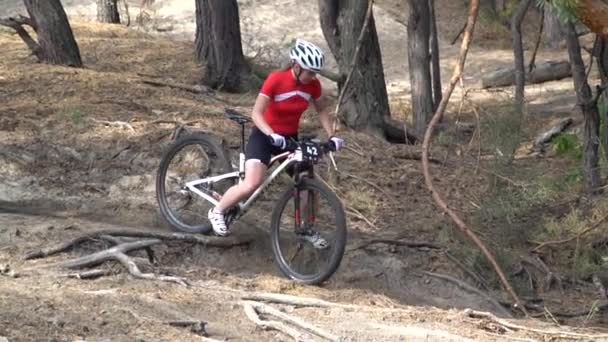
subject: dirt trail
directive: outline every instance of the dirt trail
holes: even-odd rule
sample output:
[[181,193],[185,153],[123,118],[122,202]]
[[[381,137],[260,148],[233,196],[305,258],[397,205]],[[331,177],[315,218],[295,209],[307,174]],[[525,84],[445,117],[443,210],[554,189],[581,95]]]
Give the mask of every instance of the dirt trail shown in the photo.
[[[92,281],[67,279],[49,271],[32,275],[23,270],[92,251],[89,245],[49,259],[25,262],[21,259],[26,251],[57,243],[98,228],[169,229],[157,215],[154,180],[161,152],[176,125],[154,123],[156,119],[199,120],[196,127],[223,137],[231,148],[236,146],[237,127],[226,123],[221,114],[226,102],[247,112],[253,99],[248,95],[198,95],[167,88],[154,88],[141,82],[145,75],[194,85],[201,70],[192,61],[192,43],[168,40],[142,32],[75,20],[73,25],[87,69],[80,70],[36,64],[18,37],[0,30],[0,44],[7,48],[0,52],[0,198],[0,308],[0,336],[7,336],[10,341],[49,339],[62,340],[198,340],[188,329],[167,326],[164,321],[188,317],[208,321],[211,338],[238,340],[286,340],[285,335],[258,329],[248,320],[238,302],[244,293],[269,292],[319,298],[362,306],[352,309],[282,307],[286,312],[351,341],[467,341],[493,341],[528,335],[513,331],[497,337],[480,328],[480,322],[464,317],[461,310],[467,307],[494,312],[497,308],[486,300],[455,285],[420,274],[422,270],[451,273],[456,272],[438,250],[377,245],[347,253],[338,274],[322,287],[298,286],[282,278],[272,260],[266,229],[276,192],[271,192],[235,231],[256,237],[250,246],[221,250],[193,245],[173,245],[154,248],[159,263],[150,270],[187,277],[195,284],[191,288],[132,279],[117,265],[106,264],[117,274]],[[394,200],[350,176],[339,179],[340,195],[349,207],[349,250],[368,238],[384,237],[446,244],[455,243],[448,220],[438,215],[430,198],[419,195],[425,191],[417,160],[394,159],[408,148],[387,144],[347,130],[343,133],[355,149],[337,156],[342,171],[371,181],[395,194]],[[242,15],[267,23],[255,35],[269,39],[263,43],[277,46],[298,35],[323,43],[318,28],[309,26],[317,2],[282,1],[280,7],[269,1],[242,1]],[[399,61],[404,55],[404,28],[379,6],[376,12],[389,83],[395,98],[407,92],[407,70]],[[435,172],[451,203],[459,203],[461,210],[474,210],[463,197],[466,189],[477,189],[484,180],[481,176],[462,177],[448,168],[438,168]],[[175,24],[172,34],[191,35],[191,3],[160,1],[158,10],[159,24]],[[505,50],[491,53],[476,47],[471,58],[470,78],[480,74],[479,66],[491,58],[510,64],[510,56]],[[78,1],[63,1],[70,15],[82,18],[93,13],[94,5]],[[570,92],[566,82],[550,85],[555,98]],[[129,122],[134,131],[105,125],[98,120]],[[448,68],[457,49],[446,45],[444,67]],[[308,131],[317,131],[316,121],[306,115],[302,127]],[[296,2],[309,17],[291,20]],[[560,309],[569,309],[567,300],[549,303]],[[352,213],[354,209],[372,220],[371,225]],[[13,279],[5,265],[23,275]],[[541,109],[558,116],[543,101]],[[290,26],[285,39],[276,34]],[[532,320],[526,324],[546,326]]]

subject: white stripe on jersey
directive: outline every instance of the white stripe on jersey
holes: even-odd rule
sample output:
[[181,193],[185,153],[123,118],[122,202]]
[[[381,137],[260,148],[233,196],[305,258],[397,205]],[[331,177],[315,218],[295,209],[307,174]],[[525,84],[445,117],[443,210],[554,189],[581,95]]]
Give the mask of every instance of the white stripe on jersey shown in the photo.
[[298,90],[294,90],[294,91],[287,92],[282,94],[279,94],[274,97],[274,101],[277,102],[283,101],[295,96],[300,96],[304,98],[305,100],[310,101],[312,97],[312,95]]

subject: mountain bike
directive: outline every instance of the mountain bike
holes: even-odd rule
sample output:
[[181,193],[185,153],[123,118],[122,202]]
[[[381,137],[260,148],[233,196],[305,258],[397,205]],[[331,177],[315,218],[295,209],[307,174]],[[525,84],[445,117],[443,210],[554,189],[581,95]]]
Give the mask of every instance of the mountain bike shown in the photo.
[[[271,217],[270,236],[274,259],[282,273],[290,279],[307,284],[317,284],[325,281],[335,273],[343,257],[347,236],[345,214],[341,203],[336,195],[326,184],[315,177],[314,166],[325,156],[329,155],[332,161],[333,144],[320,142],[313,136],[303,136],[296,140],[289,140],[283,153],[273,156],[269,164],[269,172],[262,184],[247,198],[226,212],[226,222],[228,226],[244,216],[282,173],[292,174],[287,187],[275,202]],[[222,147],[221,141],[211,133],[195,132],[177,138],[163,153],[156,179],[156,195],[162,216],[172,226],[178,230],[189,233],[209,233],[212,227],[207,217],[208,209],[216,206],[226,190],[235,184],[244,180],[245,172],[245,127],[253,120],[233,110],[227,108],[225,117],[239,124],[241,131],[238,169],[231,163],[228,150]],[[303,236],[312,231],[319,233],[328,242],[324,248],[314,247]]]

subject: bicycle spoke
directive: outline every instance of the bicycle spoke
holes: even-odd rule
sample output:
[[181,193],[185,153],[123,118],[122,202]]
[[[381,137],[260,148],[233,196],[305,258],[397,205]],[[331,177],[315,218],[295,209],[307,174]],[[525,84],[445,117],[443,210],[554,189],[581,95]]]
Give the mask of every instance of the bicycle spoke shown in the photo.
[[298,243],[296,249],[295,253],[289,258],[289,261],[291,264],[302,249],[303,248],[303,244],[302,243]]

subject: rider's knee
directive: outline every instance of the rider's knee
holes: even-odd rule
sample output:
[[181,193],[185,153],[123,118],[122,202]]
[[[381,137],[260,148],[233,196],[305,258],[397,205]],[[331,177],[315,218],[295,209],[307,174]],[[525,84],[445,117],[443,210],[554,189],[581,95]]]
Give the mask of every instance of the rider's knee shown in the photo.
[[243,182],[242,187],[244,191],[245,192],[249,195],[253,193],[260,185],[262,183],[262,179],[247,179],[247,180]]

